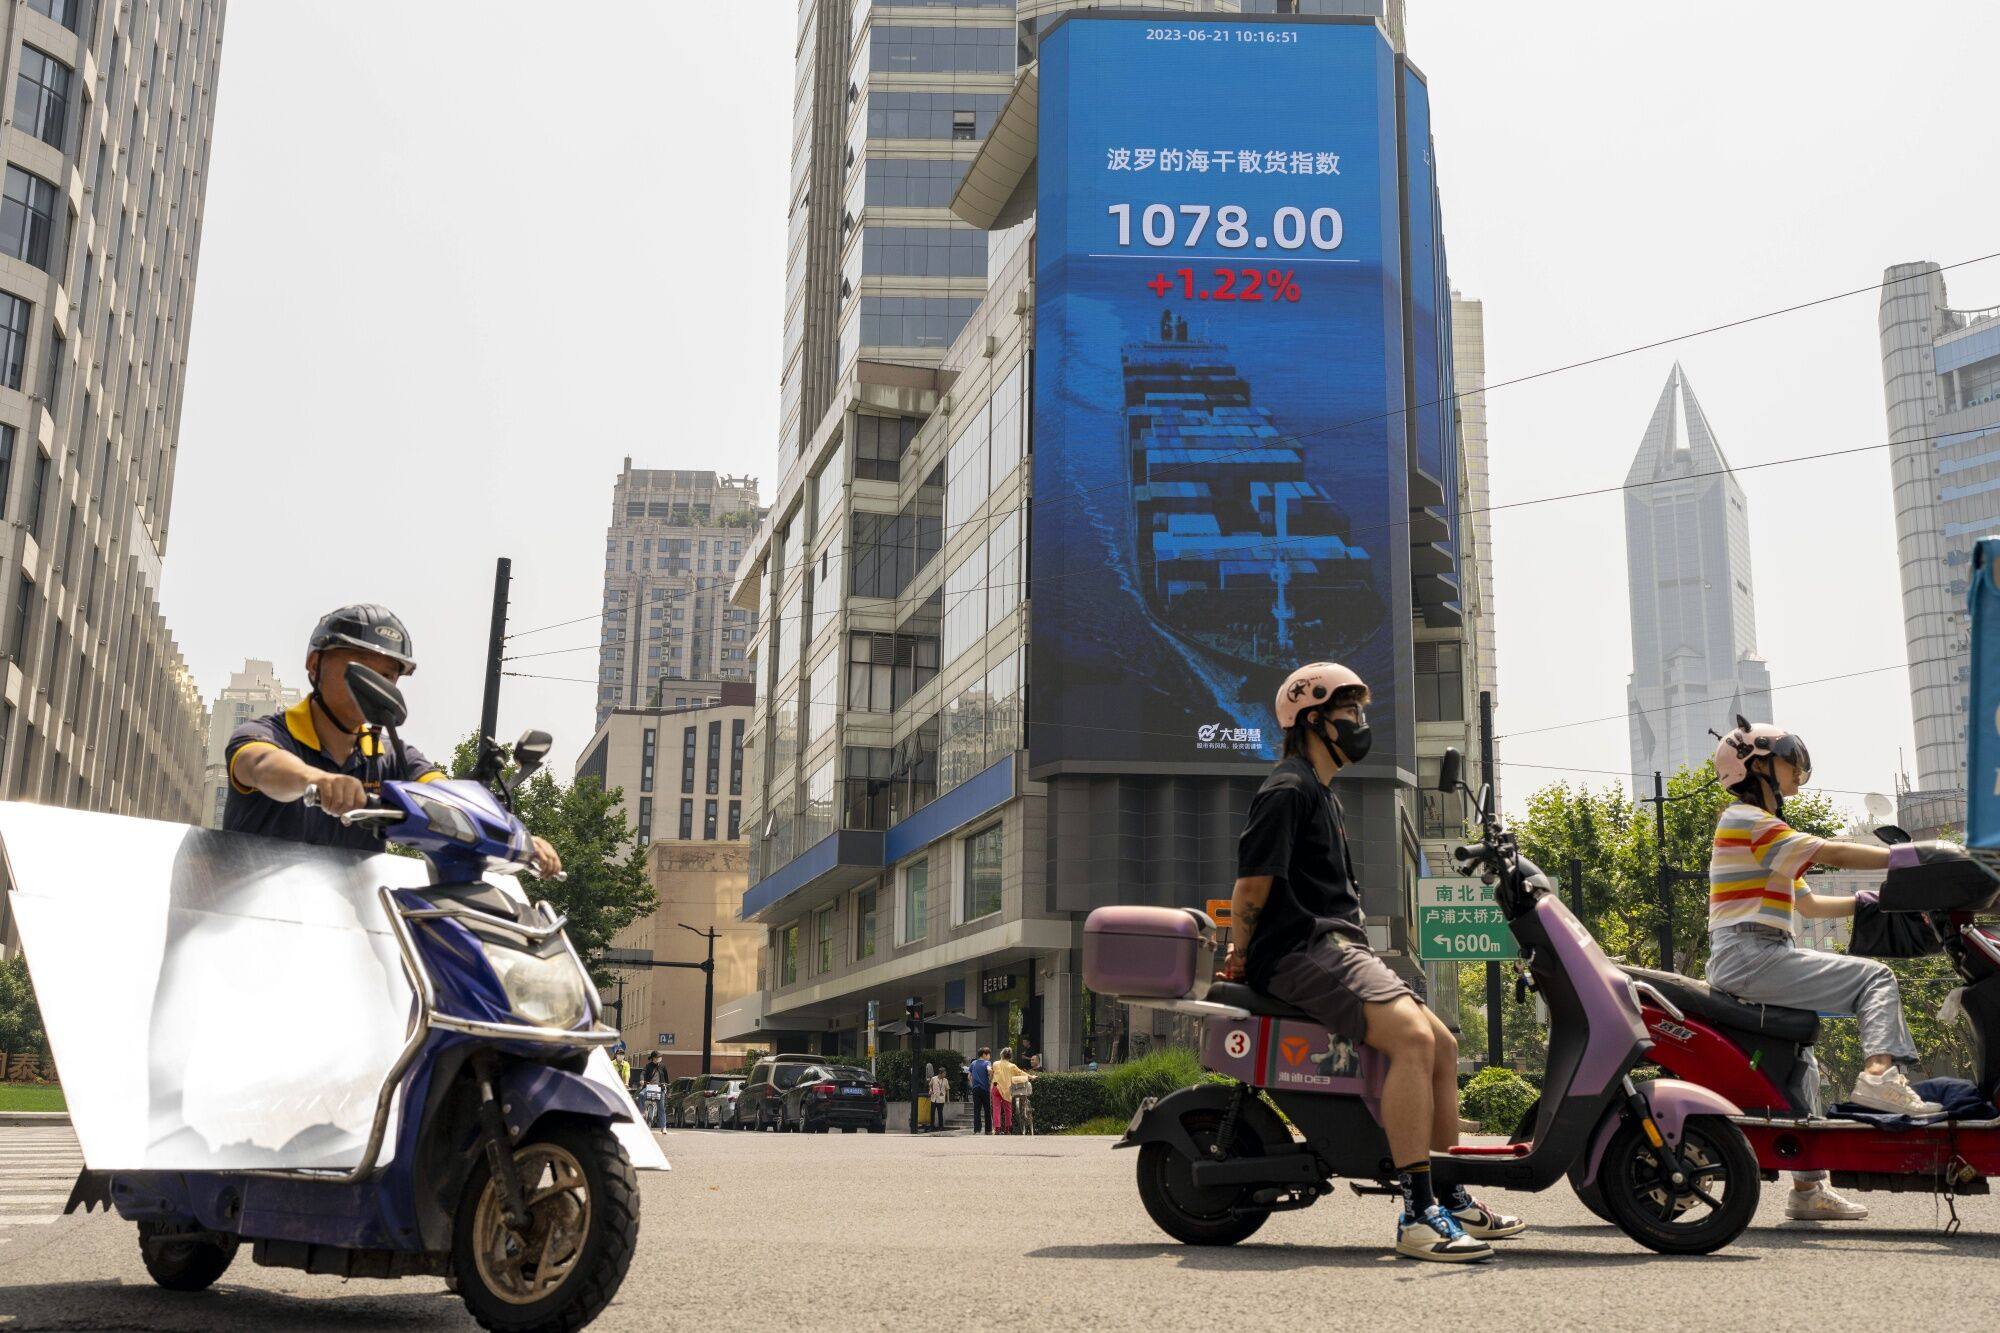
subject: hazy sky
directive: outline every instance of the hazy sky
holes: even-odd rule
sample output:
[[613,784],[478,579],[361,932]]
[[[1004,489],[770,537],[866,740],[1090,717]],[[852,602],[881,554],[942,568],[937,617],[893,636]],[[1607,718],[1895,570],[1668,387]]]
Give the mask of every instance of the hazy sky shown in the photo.
[[[604,6],[586,53],[559,40],[545,4],[239,4],[228,18],[166,583],[166,613],[206,694],[248,655],[273,658],[294,684],[312,619],[344,599],[382,599],[408,620],[425,667],[411,686],[415,739],[440,750],[474,724],[494,556],[514,557],[517,628],[595,613],[611,485],[622,462],[773,475],[795,5],[789,0]],[[1975,3],[1663,6],[1410,0],[1410,53],[1430,79],[1454,285],[1485,302],[1490,379],[1497,381],[1878,281],[1886,264],[2000,251],[2000,122],[1991,113],[1991,52],[2000,49],[2000,9]],[[1679,359],[1734,465],[1879,442],[1885,437],[1874,295],[1866,294],[1781,319],[1494,392],[1489,401],[1496,504],[1621,482],[1672,363]],[[1512,803],[1559,768],[1623,770],[1629,645],[1619,496],[1517,508],[1496,516],[1502,735],[1593,717],[1615,719],[1503,742]],[[1779,685],[1904,661],[1886,451],[1743,473],[1752,521],[1759,644]],[[1901,670],[1777,693],[1780,719],[1811,737],[1820,779],[1833,788],[1886,789],[1910,740],[1907,683]],[[591,730],[589,684],[508,679],[501,730],[547,726],[567,762]],[[2000,259],[1947,275],[1955,307],[2000,304]],[[519,664],[550,675],[593,676],[595,649]],[[589,621],[523,640],[519,651],[595,644]]]

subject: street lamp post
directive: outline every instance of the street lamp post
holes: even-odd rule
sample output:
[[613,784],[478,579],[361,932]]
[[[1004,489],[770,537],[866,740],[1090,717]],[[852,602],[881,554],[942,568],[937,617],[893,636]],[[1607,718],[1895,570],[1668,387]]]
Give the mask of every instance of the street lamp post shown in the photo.
[[[649,958],[607,956],[601,960],[604,966],[616,969],[641,967],[690,969],[702,971],[705,977],[704,992],[704,1015],[701,1060],[701,1073],[705,1076],[712,1073],[712,1043],[714,1008],[714,944],[720,933],[712,928],[704,932],[684,923],[676,923],[679,927],[697,935],[707,941],[707,956],[701,961],[658,960]],[[620,999],[613,1004],[619,1009],[622,1029],[622,994],[623,978],[619,981]]]

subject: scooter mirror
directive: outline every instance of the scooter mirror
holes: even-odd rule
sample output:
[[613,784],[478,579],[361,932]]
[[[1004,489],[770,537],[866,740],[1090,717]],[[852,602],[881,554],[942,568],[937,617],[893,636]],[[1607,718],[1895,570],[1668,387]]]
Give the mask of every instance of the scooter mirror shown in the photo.
[[358,662],[350,662],[345,668],[344,679],[364,721],[372,725],[385,728],[399,728],[407,718],[407,706],[396,685],[376,671]]
[[524,732],[514,747],[513,758],[518,770],[516,781],[522,781],[542,767],[553,745],[552,737],[548,733],[538,730],[529,730]]
[[1455,748],[1447,748],[1441,760],[1436,790],[1445,793],[1452,793],[1456,791],[1460,780],[1462,759],[1459,751]]
[[1889,824],[1873,828],[1873,835],[1886,845],[1895,846],[1913,841],[1910,834],[1900,826]]

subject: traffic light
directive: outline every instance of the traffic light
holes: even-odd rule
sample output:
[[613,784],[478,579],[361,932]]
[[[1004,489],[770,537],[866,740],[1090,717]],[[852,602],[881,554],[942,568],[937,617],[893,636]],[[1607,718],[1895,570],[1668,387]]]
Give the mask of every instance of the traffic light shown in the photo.
[[906,1017],[913,1023],[921,1023],[924,1018],[924,1006],[920,998],[914,997],[908,997],[905,1002]]

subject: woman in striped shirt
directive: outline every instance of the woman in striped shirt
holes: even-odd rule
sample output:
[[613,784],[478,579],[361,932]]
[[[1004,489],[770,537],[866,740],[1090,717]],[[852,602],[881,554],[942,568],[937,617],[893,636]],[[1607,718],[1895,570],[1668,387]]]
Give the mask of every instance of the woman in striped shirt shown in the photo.
[[[1719,817],[1709,872],[1711,953],[1707,975],[1711,986],[1745,1001],[1856,1015],[1866,1060],[1849,1100],[1868,1109],[1910,1115],[1934,1114],[1941,1108],[1918,1097],[1896,1064],[1917,1059],[1893,972],[1877,960],[1796,947],[1794,919],[1851,916],[1856,908],[1852,897],[1811,893],[1802,877],[1811,865],[1885,871],[1890,851],[1886,846],[1823,839],[1792,828],[1783,821],[1783,798],[1796,794],[1812,774],[1809,753],[1801,739],[1769,724],[1752,725],[1739,715],[1736,728],[1720,741],[1713,760],[1718,779],[1737,799]],[[1799,1220],[1851,1220],[1867,1216],[1867,1208],[1839,1197],[1825,1185],[1825,1172],[1797,1172],[1786,1213]]]

